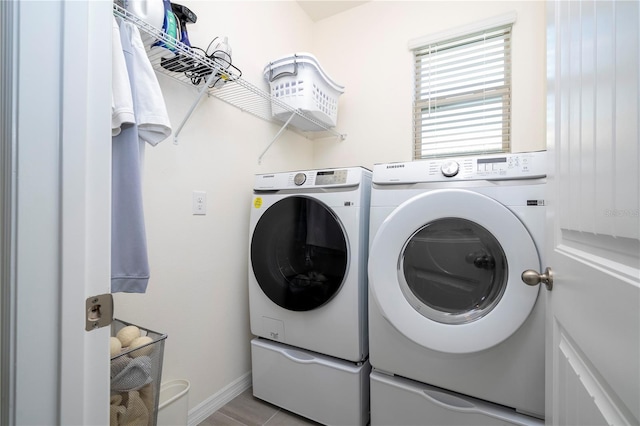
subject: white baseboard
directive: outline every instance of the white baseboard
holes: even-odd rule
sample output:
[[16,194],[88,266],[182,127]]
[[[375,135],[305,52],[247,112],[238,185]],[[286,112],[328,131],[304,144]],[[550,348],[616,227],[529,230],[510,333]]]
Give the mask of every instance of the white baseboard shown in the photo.
[[188,412],[188,426],[196,426],[233,399],[251,386],[252,382],[251,371],[249,371],[192,409]]

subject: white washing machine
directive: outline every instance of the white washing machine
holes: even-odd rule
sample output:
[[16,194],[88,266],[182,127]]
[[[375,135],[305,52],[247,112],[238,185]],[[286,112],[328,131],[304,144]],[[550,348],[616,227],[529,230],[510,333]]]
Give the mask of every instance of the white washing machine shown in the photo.
[[367,290],[368,221],[371,186],[371,171],[358,167],[256,175],[250,225],[249,291],[251,332],[257,336],[251,343],[253,393],[257,397],[326,425],[366,425],[369,421],[369,376],[371,368],[368,361]]
[[303,171],[256,175],[250,221],[249,293],[251,330],[254,335],[350,361],[359,362],[368,357],[367,326],[367,285],[368,221],[371,186],[371,171],[358,167],[350,168]]
[[[539,287],[526,286],[521,280],[522,271],[541,268],[545,219],[544,194],[546,167],[544,152],[529,153],[442,159],[375,165],[371,199],[369,277],[370,301],[369,305],[370,361],[373,368],[371,387],[371,424],[382,424],[388,420],[394,406],[398,409],[397,418],[400,425],[404,410],[399,406],[407,387],[399,382],[405,378],[458,394],[458,401],[470,397],[506,407],[522,417],[522,424],[544,417],[544,299],[539,294]],[[395,388],[398,404],[376,402],[392,399]],[[479,418],[464,424],[484,424]],[[397,389],[392,385],[398,377]]]

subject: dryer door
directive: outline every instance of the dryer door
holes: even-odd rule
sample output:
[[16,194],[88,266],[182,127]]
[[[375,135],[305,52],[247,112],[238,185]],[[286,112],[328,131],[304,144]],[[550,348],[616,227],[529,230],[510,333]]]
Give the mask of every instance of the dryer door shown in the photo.
[[369,283],[373,297],[385,318],[401,333],[416,343],[430,349],[447,353],[472,353],[497,345],[513,334],[527,319],[536,301],[538,288],[524,285],[520,278],[522,271],[540,266],[538,253],[532,238],[522,222],[507,207],[484,195],[464,190],[438,190],[419,195],[400,205],[381,225],[372,244],[369,261]]
[[325,205],[316,199],[299,196],[293,196],[277,201],[264,212],[256,225],[251,242],[251,264],[257,281],[262,290],[273,302],[286,309],[294,311],[306,311],[314,309],[327,303],[339,290],[346,276],[348,260],[347,243],[344,229],[335,214]]

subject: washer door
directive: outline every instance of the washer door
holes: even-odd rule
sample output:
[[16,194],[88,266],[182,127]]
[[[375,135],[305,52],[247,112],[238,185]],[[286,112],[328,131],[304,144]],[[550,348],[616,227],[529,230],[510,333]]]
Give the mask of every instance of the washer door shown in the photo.
[[279,306],[292,311],[306,311],[314,309],[325,304],[339,291],[347,272],[347,242],[344,230],[337,217],[326,205],[315,199],[298,196],[292,196],[278,201],[268,208],[257,222],[251,241],[251,263],[257,282],[266,296]]
[[369,260],[369,283],[372,294],[384,317],[404,336],[423,347],[446,353],[470,353],[485,350],[500,343],[512,335],[526,320],[535,304],[539,289],[522,284],[520,277],[522,271],[540,267],[539,256],[532,238],[522,222],[506,207],[493,199],[478,193],[462,190],[438,190],[419,195],[401,204],[381,225],[372,244]]

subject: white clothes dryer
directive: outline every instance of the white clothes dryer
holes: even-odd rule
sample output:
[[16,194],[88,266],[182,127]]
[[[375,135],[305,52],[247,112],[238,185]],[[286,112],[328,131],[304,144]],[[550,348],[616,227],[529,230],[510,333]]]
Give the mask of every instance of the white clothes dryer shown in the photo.
[[367,278],[366,263],[368,251],[369,209],[371,186],[371,171],[358,167],[347,168],[301,171],[256,175],[250,219],[249,292],[251,332],[257,336],[353,362],[363,361],[368,355],[367,308]]
[[[544,415],[544,299],[540,297],[538,288],[525,285],[521,280],[521,273],[528,269],[541,270],[545,219],[544,196],[546,169],[545,152],[538,152],[383,164],[374,166],[370,224],[369,289],[370,362],[376,372],[399,376],[504,406],[542,419]],[[371,420],[374,425],[376,406],[372,404]]]

